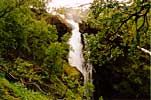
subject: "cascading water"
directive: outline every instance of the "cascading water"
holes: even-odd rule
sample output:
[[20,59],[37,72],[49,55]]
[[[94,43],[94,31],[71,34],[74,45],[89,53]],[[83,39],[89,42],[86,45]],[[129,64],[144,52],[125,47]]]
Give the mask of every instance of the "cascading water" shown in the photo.
[[69,56],[68,61],[69,59],[69,63],[71,66],[75,66],[80,72],[84,74],[84,71],[82,66],[83,66],[84,59],[83,57],[82,50],[81,37],[81,33],[79,31],[79,24],[77,23],[72,19],[66,19],[66,20],[71,27],[72,27],[72,32],[71,30],[72,34],[72,35],[68,42],[70,44],[71,50],[69,52]]
[[65,15],[58,14],[61,18],[65,20],[65,24],[66,23],[72,28],[72,32],[71,30],[72,34],[71,37],[68,42],[70,46],[69,57],[68,59],[69,63],[72,67],[76,67],[82,74],[84,78],[84,81],[85,83],[87,78],[85,77],[87,76],[86,69],[84,66],[84,60],[83,56],[82,51],[83,46],[81,40],[81,33],[79,31],[79,26],[78,22],[76,22],[72,14],[69,15],[68,13],[68,17],[64,16]]
[[[71,11],[71,9],[65,12],[67,13],[63,14],[60,14],[52,10],[53,7],[50,6],[53,6],[57,8],[60,8],[61,6],[59,7],[57,3],[56,2],[56,7],[55,4],[55,0],[52,3],[48,4],[48,9],[51,9],[47,11],[51,13],[52,13],[52,14],[60,16],[65,22],[68,26],[70,26],[72,30],[71,33],[72,33],[71,37],[68,42],[70,46],[69,56],[68,60],[70,65],[73,67],[75,67],[80,71],[84,78],[84,83],[86,83],[90,77],[93,78],[91,77],[92,75],[92,68],[89,68],[93,66],[89,66],[89,65],[88,63],[86,67],[85,65],[87,64],[84,64],[84,60],[83,56],[82,51],[83,46],[81,40],[81,33],[79,31],[79,22],[78,24],[79,18],[81,21],[81,17],[80,13],[78,13],[77,14],[76,9],[72,9]],[[84,1],[87,5],[88,1],[89,3],[93,1],[92,0],[78,0],[84,3]],[[61,7],[65,7],[66,6],[65,4]],[[73,7],[72,5],[71,4],[69,5]],[[87,1],[87,3],[85,2]],[[91,74],[90,76],[90,72]]]

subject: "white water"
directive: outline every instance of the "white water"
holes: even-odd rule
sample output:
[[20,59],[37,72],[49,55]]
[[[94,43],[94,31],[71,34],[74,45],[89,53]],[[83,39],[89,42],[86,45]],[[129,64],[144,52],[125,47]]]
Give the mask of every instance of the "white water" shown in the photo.
[[[77,19],[80,20],[78,19],[82,20],[81,16],[80,18],[80,13],[78,13],[72,9],[68,9],[68,11],[63,15],[58,13],[54,11],[53,10],[54,7],[56,9],[64,7],[67,8],[75,8],[79,6],[79,5],[91,3],[94,1],[92,0],[53,0],[50,2],[48,2],[47,6],[48,12],[56,15],[59,15],[65,22],[67,24],[72,28],[72,33],[71,37],[68,42],[71,48],[70,48],[68,61],[69,63],[72,67],[76,67],[82,74],[84,78],[85,83],[87,80],[92,78],[92,68],[91,63],[90,65],[88,61],[87,64],[86,63],[84,67],[84,60],[82,52],[82,47],[83,49],[81,41],[81,33],[79,31],[79,25],[77,21]],[[122,2],[125,0],[117,0],[116,1]],[[87,6],[86,9],[88,9],[90,5],[85,5]],[[80,10],[85,10],[85,9],[84,5],[83,8]],[[132,0],[126,0],[126,2],[130,1]],[[83,19],[85,17],[84,15]]]
[[85,68],[83,64],[84,64],[84,60],[83,56],[82,51],[83,46],[81,40],[81,33],[79,31],[79,26],[78,22],[75,21],[73,16],[72,14],[68,14],[68,17],[67,17],[64,15],[58,14],[65,22],[65,23],[69,25],[72,29],[71,33],[72,33],[71,37],[68,42],[70,46],[69,57],[68,59],[69,63],[72,67],[76,67],[82,74],[84,77],[85,80],[86,78],[86,72]]
[[79,24],[74,21],[73,19],[69,19],[69,21],[67,18],[66,20],[71,27],[72,27],[72,32],[71,30],[72,34],[72,35],[68,42],[71,48],[71,50],[69,52],[69,56],[68,60],[70,65],[76,67],[83,75],[84,73],[83,66],[84,60],[82,52],[82,48],[81,37],[81,33],[79,31]]
[[[79,31],[79,23],[78,25],[79,20],[82,20],[85,16],[80,17],[85,13],[87,13],[86,10],[86,9],[87,8],[91,5],[86,5],[87,7],[84,7],[80,10],[85,10],[82,14],[76,12],[76,9],[68,9],[68,10],[64,15],[62,14],[56,13],[58,12],[53,11],[53,8],[51,7],[58,8],[63,7],[67,7],[71,6],[74,7],[76,6],[73,6],[74,4],[75,3],[71,4],[71,0],[70,0],[69,5],[69,6],[66,5],[69,3],[67,2],[60,3],[59,1],[57,2],[54,1],[56,0],[53,0],[53,2],[49,4],[48,4],[47,8],[48,6],[48,12],[53,14],[56,15],[60,16],[64,21],[64,23],[71,27],[72,31],[70,32],[72,33],[71,37],[68,42],[68,43],[70,46],[69,56],[68,60],[69,64],[73,67],[75,67],[80,71],[84,78],[84,83],[86,83],[91,77],[92,79],[92,65],[91,67],[88,63],[87,65],[85,64],[84,66],[84,60],[83,56],[82,51],[83,46],[81,40],[81,33]],[[85,4],[90,3],[94,0],[76,0],[80,3],[78,4]],[[79,1],[83,1],[84,2],[79,2]]]

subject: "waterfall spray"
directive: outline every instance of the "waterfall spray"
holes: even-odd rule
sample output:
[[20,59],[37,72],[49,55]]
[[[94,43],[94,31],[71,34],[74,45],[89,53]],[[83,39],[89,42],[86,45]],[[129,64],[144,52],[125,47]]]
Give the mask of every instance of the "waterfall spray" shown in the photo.
[[69,13],[67,16],[59,14],[58,14],[61,18],[65,20],[65,23],[69,25],[72,29],[71,33],[72,33],[71,37],[68,42],[68,43],[70,46],[69,57],[68,59],[69,63],[72,67],[76,67],[82,74],[84,78],[84,82],[86,82],[86,78],[87,80],[86,75],[87,77],[86,73],[86,69],[84,65],[84,60],[83,56],[82,51],[83,46],[81,40],[81,33],[79,31],[79,26],[78,22],[76,22],[72,14],[69,15]]
[[[48,9],[48,12],[54,15],[56,15],[60,17],[62,20],[63,18],[64,23],[68,25],[72,29],[71,33],[72,33],[71,37],[68,42],[68,43],[70,46],[69,56],[68,60],[69,64],[73,67],[75,67],[80,71],[83,76],[84,80],[84,83],[88,82],[89,79],[92,78],[92,66],[90,66],[90,64],[85,62],[84,59],[82,51],[83,47],[83,45],[81,41],[81,33],[79,31],[79,22],[84,19],[85,19],[86,16],[88,12],[88,9],[83,6],[82,8],[77,7],[73,8],[74,7],[68,8],[64,8],[65,11],[64,14],[62,14],[56,11],[57,8],[61,8],[57,4],[55,9],[54,11],[52,6],[50,9],[50,6],[54,5],[56,5],[52,3],[51,5],[51,3],[47,5]],[[88,0],[91,1],[93,0]],[[88,6],[87,4],[86,6]],[[65,5],[64,7],[66,7]]]

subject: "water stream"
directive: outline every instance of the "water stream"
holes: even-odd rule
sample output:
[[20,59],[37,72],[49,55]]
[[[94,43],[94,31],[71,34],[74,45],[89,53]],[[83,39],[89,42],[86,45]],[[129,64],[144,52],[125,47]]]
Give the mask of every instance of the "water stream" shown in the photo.
[[[72,33],[71,37],[68,41],[69,46],[70,44],[69,56],[68,60],[69,64],[73,67],[75,67],[80,71],[83,76],[84,80],[84,84],[85,83],[91,78],[92,78],[92,69],[90,65],[91,64],[86,64],[86,62],[84,61],[83,52],[82,54],[83,45],[81,41],[81,33],[79,31],[79,23],[77,22],[80,20],[82,20],[81,17],[80,13],[75,12],[79,10],[73,9],[67,9],[69,10],[64,13],[66,14],[61,14],[55,11],[54,12],[52,8],[49,8],[53,6],[60,9],[60,5],[63,6],[63,8],[66,4],[61,3],[59,6],[59,2],[56,2],[55,4],[55,0],[52,3],[48,4],[49,11],[47,12],[54,14],[54,15],[58,15],[61,19],[63,19],[65,24],[67,24],[70,28],[71,26],[72,31],[70,32]],[[93,0],[86,0],[87,1],[89,2]],[[82,10],[85,9],[84,6]],[[83,2],[86,1],[84,0],[83,1]],[[72,3],[71,1],[70,3]],[[78,21],[77,20],[78,18]]]
[[69,40],[68,39],[68,43],[70,46],[69,56],[68,60],[69,64],[73,67],[76,67],[82,74],[84,78],[84,81],[85,83],[87,78],[85,77],[87,76],[86,69],[84,65],[84,59],[82,51],[83,46],[81,40],[81,33],[79,31],[79,26],[78,22],[76,22],[72,14],[68,14],[68,16],[63,15],[59,14],[58,14],[65,22],[67,24],[72,28],[71,34],[72,32],[72,34]]
[[69,56],[68,60],[70,65],[76,67],[80,72],[84,74],[84,71],[82,65],[83,67],[84,60],[82,52],[82,48],[81,37],[81,33],[79,31],[79,24],[77,23],[72,19],[66,19],[66,20],[71,27],[72,27],[72,32],[71,30],[72,34],[71,37],[68,42],[70,46],[71,47],[69,52]]

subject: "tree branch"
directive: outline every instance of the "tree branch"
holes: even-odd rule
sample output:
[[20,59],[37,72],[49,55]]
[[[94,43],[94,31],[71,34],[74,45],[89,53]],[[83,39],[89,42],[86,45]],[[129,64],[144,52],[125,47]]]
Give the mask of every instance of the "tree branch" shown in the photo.
[[151,57],[151,52],[149,50],[142,48],[139,46],[137,46],[137,48],[145,53],[149,54]]
[[47,93],[43,91],[39,85],[33,82],[27,82],[23,84],[29,85],[33,85],[42,93],[47,95]]
[[[147,15],[148,12],[149,14],[150,6],[151,6],[148,2],[147,4],[145,4],[141,6],[140,5],[141,9],[140,10],[132,14],[129,14],[128,18],[123,20],[120,25],[117,29],[118,30],[114,33],[117,33],[125,23],[129,20],[134,16],[135,16],[137,20],[141,17],[143,16],[144,17],[148,16]],[[141,12],[144,10],[145,10],[146,9],[145,15],[144,13],[142,16]],[[139,29],[143,27],[144,26],[140,27]],[[144,23],[143,22],[143,24],[144,24]]]

